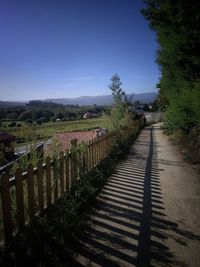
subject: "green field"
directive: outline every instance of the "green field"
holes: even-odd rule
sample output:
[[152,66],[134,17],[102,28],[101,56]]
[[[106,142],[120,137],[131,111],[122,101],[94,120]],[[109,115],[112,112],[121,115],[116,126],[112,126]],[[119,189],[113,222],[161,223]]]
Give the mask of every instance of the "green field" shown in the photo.
[[[101,116],[103,117],[96,118],[86,119],[71,121],[57,122],[53,122],[45,123],[41,125],[36,125],[30,126],[31,130],[34,131],[35,137],[39,140],[43,140],[48,138],[54,135],[54,133],[70,131],[83,131],[93,129],[97,127],[100,127],[107,128],[110,130],[113,128],[112,123],[108,116]],[[25,133],[25,127],[23,126],[21,127],[0,127],[0,131],[5,131],[17,137],[18,138],[23,138]]]

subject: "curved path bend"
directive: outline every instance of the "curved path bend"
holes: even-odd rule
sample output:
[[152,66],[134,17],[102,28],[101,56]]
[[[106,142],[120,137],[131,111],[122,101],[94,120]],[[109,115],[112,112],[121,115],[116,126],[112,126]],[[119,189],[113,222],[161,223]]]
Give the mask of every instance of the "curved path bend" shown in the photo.
[[190,165],[184,162],[181,157],[165,135],[163,134],[159,124],[154,125],[143,129],[126,160],[119,164],[98,197],[97,205],[92,216],[92,223],[82,239],[74,262],[71,266],[98,266],[115,267],[120,266],[124,267],[133,266],[163,266],[200,267],[200,178]]

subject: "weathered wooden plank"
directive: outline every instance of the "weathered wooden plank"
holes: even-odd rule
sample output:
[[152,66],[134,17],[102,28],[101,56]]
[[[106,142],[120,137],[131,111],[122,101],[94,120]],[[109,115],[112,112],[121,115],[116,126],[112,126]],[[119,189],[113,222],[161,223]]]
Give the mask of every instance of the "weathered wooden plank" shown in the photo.
[[91,162],[91,142],[93,141],[89,140],[88,149],[88,170],[90,170],[92,165]]
[[105,144],[105,148],[106,158],[108,155],[108,147],[109,143],[108,145],[108,140],[109,132],[106,137]]
[[46,192],[47,202],[47,206],[48,208],[51,204],[51,168],[50,159],[51,158],[47,157],[46,162]]
[[60,178],[59,176],[60,180],[60,194],[63,195],[64,193],[64,163],[63,152],[60,153],[59,164],[59,172],[60,176],[59,174]]
[[15,175],[15,179],[16,193],[16,199],[17,215],[17,219],[19,230],[21,231],[25,228],[25,224],[24,207],[24,196],[23,183],[22,172],[21,168],[17,168]]
[[95,165],[97,165],[99,160],[99,138],[97,138],[96,141],[96,154],[95,152],[96,156],[95,154],[96,161]]
[[100,137],[99,142],[99,163],[102,159],[102,137]]
[[78,174],[77,161],[77,139],[75,139],[71,141],[71,185],[75,184],[74,183],[77,179]]
[[103,158],[107,157],[106,156],[106,136],[104,136],[103,141]]
[[87,140],[85,143],[86,147],[85,154],[85,171],[88,172],[89,168],[89,161],[88,163],[89,159],[88,154],[88,149],[89,151],[88,146],[89,142]]
[[31,222],[35,217],[35,207],[34,190],[34,181],[33,168],[32,164],[29,164],[27,168],[27,180],[28,196],[28,212],[30,220]]
[[44,195],[43,190],[44,186],[43,179],[44,172],[43,171],[42,161],[40,160],[39,159],[37,166],[37,183],[38,195],[38,199],[39,209],[40,211],[44,209]]
[[69,189],[69,152],[67,149],[65,159],[65,188],[67,192]]
[[94,140],[91,140],[91,152],[90,150],[91,156],[91,168],[93,168],[94,164]]
[[95,151],[96,149],[95,154],[95,164],[93,165],[97,165],[98,161],[98,155],[99,145],[99,141],[96,137],[95,144]]
[[97,163],[98,165],[100,161],[101,147],[101,137],[99,137],[98,140],[98,144],[97,157]]
[[82,174],[85,174],[86,170],[86,160],[85,162],[86,156],[86,147],[83,142],[82,158]]
[[96,166],[98,158],[98,142],[96,137],[94,140],[94,151],[93,155],[94,159],[93,166]]
[[12,230],[13,232],[13,227],[11,215],[11,202],[10,189],[9,180],[9,176],[7,173],[3,173],[1,177],[1,193],[2,207],[2,211],[4,230],[4,234],[5,246],[9,245],[12,240],[13,235]]
[[82,155],[81,151],[78,151],[77,154],[77,161],[76,166],[78,170],[77,179],[79,179],[80,178],[82,169],[81,170],[82,166]]
[[95,165],[95,139],[92,139],[92,169]]
[[59,168],[58,163],[59,165],[58,159],[54,158],[53,161],[53,185],[54,197],[54,201],[58,199],[58,188],[59,172]]
[[98,145],[98,164],[101,160],[101,151],[102,153],[101,148],[102,138],[100,137],[99,136]]

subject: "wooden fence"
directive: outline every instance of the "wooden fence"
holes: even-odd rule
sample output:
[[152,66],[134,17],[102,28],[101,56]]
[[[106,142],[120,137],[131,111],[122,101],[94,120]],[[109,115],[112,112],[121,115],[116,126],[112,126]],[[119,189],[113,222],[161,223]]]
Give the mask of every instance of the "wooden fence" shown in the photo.
[[[112,150],[116,141],[118,135],[116,132],[112,132],[104,136],[85,142],[81,146],[77,146],[77,141],[73,140],[71,149],[64,154],[61,151],[59,159],[54,159],[46,158],[45,162],[38,160],[37,167],[33,167],[30,163],[27,167],[27,171],[23,173],[21,169],[17,168],[16,172],[14,177],[10,178],[7,173],[3,173],[0,178],[0,192],[1,196],[0,215],[0,221],[2,218],[2,226],[3,230],[1,235],[2,244],[5,246],[9,245],[12,240],[14,235],[19,231],[23,231],[27,224],[33,221],[37,215],[52,204],[67,191],[71,188],[71,187],[79,178],[82,174],[87,172],[97,165],[100,161],[108,156]],[[135,131],[142,126],[143,121],[139,120],[134,122],[131,128],[123,129],[120,130],[124,133],[120,135],[123,140],[125,140]]]

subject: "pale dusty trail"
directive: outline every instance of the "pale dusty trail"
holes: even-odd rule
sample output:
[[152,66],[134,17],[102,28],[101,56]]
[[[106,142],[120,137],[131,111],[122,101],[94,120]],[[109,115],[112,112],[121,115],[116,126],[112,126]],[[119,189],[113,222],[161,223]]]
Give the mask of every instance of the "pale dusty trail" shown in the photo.
[[91,226],[80,241],[80,247],[77,251],[77,256],[70,266],[125,266],[180,266],[184,267],[188,266],[195,267],[200,267],[200,178],[190,165],[184,162],[182,158],[170,142],[167,137],[163,134],[159,123],[152,126],[147,127],[142,131],[126,159],[120,163],[100,194],[92,217],[92,222]]

